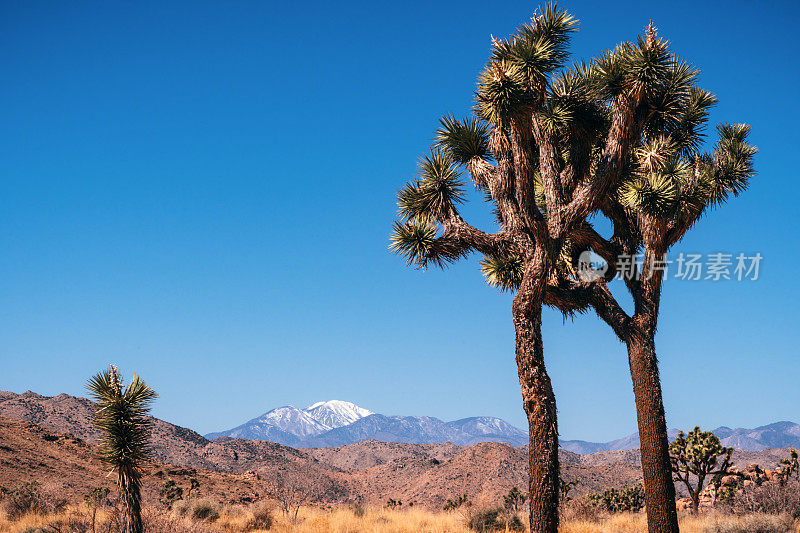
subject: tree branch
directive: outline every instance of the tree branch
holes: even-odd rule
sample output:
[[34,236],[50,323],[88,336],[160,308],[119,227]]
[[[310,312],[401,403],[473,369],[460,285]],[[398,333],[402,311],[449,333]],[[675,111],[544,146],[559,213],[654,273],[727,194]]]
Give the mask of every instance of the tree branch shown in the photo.
[[623,168],[623,164],[639,126],[633,120],[641,99],[641,95],[633,96],[619,95],[615,101],[612,123],[607,138],[604,150],[595,172],[589,179],[579,184],[574,193],[570,202],[559,215],[565,227],[569,227],[577,220],[583,219],[592,212],[598,209],[611,186],[618,178]]

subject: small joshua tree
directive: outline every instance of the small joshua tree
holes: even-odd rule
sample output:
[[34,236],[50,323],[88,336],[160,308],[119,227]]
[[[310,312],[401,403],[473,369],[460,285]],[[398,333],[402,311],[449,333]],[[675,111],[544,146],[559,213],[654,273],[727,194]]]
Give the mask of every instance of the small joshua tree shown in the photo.
[[187,499],[190,498],[192,492],[198,489],[199,489],[200,485],[199,480],[195,477],[191,477],[189,481],[190,481],[190,486],[187,492]]
[[88,391],[98,404],[94,422],[102,434],[100,444],[99,459],[117,471],[117,482],[123,509],[122,533],[143,533],[141,513],[141,466],[148,457],[151,420],[148,415],[152,403],[158,394],[136,375],[128,386],[123,390],[123,381],[116,367],[112,365],[109,369],[92,377],[87,384]]
[[560,487],[560,495],[562,504],[571,501],[572,498],[569,495],[570,491],[579,483],[575,480],[568,482],[562,478],[561,478],[559,483]]
[[106,487],[96,487],[89,493],[84,496],[84,500],[91,514],[92,532],[96,532],[96,520],[97,510],[101,507],[107,504],[107,501],[110,490]]
[[521,510],[527,498],[517,487],[513,487],[508,494],[503,496],[503,503],[506,510],[512,513],[516,513]]
[[800,479],[800,465],[798,462],[798,452],[794,449],[790,447],[789,454],[789,458],[781,459],[779,464],[785,465],[784,470],[784,474],[785,478],[784,481],[789,479],[793,472],[797,478]]
[[402,501],[398,499],[398,500],[392,499],[394,498],[389,498],[386,503],[386,507],[390,509],[393,509],[398,508],[402,506]]
[[444,511],[452,511],[458,509],[463,506],[471,507],[471,503],[468,499],[467,494],[463,494],[453,499],[447,499],[447,500],[443,508]]
[[[712,476],[719,478],[727,473],[731,464],[730,460],[733,448],[722,446],[718,437],[709,431],[703,432],[697,426],[686,435],[681,431],[675,439],[669,446],[671,465],[675,481],[682,481],[688,490],[692,501],[692,509],[694,513],[698,512],[700,495],[707,477]],[[692,476],[696,477],[696,484],[692,485]]]

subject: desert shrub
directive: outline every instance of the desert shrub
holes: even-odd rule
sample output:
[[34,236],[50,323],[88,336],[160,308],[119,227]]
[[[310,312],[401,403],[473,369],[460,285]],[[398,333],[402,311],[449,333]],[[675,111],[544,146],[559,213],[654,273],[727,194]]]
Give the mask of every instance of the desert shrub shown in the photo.
[[192,502],[191,511],[190,515],[192,519],[210,522],[216,521],[220,515],[217,504],[209,500],[197,500]]
[[640,485],[619,489],[613,488],[607,489],[601,493],[593,493],[588,496],[589,501],[595,505],[611,513],[624,512],[637,512],[641,510],[644,505],[644,488]]
[[270,530],[274,522],[273,514],[271,509],[265,505],[254,507],[253,512],[253,517],[245,524],[245,531],[262,530]]
[[164,505],[169,508],[177,501],[183,499],[183,489],[173,480],[171,479],[164,482],[159,491],[159,501]]
[[181,500],[174,503],[172,507],[172,512],[174,516],[181,517],[185,517],[190,514],[192,504],[194,500]]
[[[143,515],[144,531],[148,533],[218,533],[218,529],[212,529],[202,524],[188,524],[183,521],[172,516],[161,512],[156,512],[152,509],[145,509]],[[122,530],[117,527],[112,527],[104,531],[114,533]]]
[[706,528],[707,533],[787,533],[793,530],[793,520],[787,514],[779,515],[771,515],[758,513],[747,515],[717,519],[714,524]]
[[40,485],[36,482],[30,482],[23,485],[18,489],[11,492],[3,499],[3,507],[8,518],[12,520],[16,520],[27,514],[45,514],[59,510],[65,506],[67,502],[41,490]]
[[800,483],[793,482],[783,484],[767,483],[760,486],[751,486],[735,493],[724,500],[723,504],[736,514],[744,514],[763,513],[775,515],[786,514],[795,519],[800,519]]
[[232,504],[230,505],[226,505],[220,509],[220,514],[223,515],[228,519],[237,520],[243,520],[247,518],[256,511],[254,509],[260,509],[260,506],[254,507],[251,510],[244,506],[239,504]]
[[501,508],[494,508],[477,511],[470,517],[467,524],[470,530],[480,532],[505,531],[507,527],[509,531],[525,531],[524,525],[517,516],[506,513]]
[[360,518],[364,517],[366,514],[366,508],[361,504],[357,504],[353,506],[352,511],[355,517]]
[[94,525],[92,519],[79,512],[70,512],[65,515],[59,516],[48,524],[47,531],[51,531],[57,533],[90,533],[96,530]]
[[563,521],[575,521],[598,522],[604,511],[594,502],[587,497],[571,499],[567,502],[562,501],[559,512]]
[[29,526],[19,532],[20,533],[53,533],[51,530],[40,527]]

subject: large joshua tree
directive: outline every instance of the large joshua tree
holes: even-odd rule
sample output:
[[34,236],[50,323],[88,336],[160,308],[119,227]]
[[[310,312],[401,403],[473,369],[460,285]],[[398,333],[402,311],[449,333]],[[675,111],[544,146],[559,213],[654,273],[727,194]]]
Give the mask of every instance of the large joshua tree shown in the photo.
[[87,384],[87,389],[98,404],[95,416],[95,425],[102,433],[100,444],[99,458],[117,471],[117,481],[123,508],[123,533],[140,533],[144,530],[141,515],[141,464],[147,459],[151,420],[148,416],[151,404],[157,396],[156,392],[136,375],[124,391],[121,377],[115,366],[92,377]]
[[[557,531],[558,476],[556,402],[544,363],[541,330],[542,305],[554,306],[567,314],[593,309],[628,347],[640,433],[649,531],[678,531],[673,488],[670,472],[665,419],[656,359],[654,338],[663,270],[656,268],[668,249],[710,208],[742,190],[752,174],[751,159],[756,150],[746,143],[747,126],[722,126],[714,155],[699,153],[703,129],[714,95],[696,87],[697,71],[673,55],[651,25],[635,43],[625,42],[587,63],[577,62],[564,69],[570,33],[577,29],[577,20],[551,3],[507,40],[493,40],[491,56],[479,78],[473,115],[465,119],[442,118],[433,149],[420,162],[418,177],[398,192],[399,220],[395,224],[390,247],[418,267],[443,266],[477,251],[485,256],[480,264],[489,285],[517,292],[511,305],[516,339],[515,349],[524,408],[529,420],[531,531]],[[464,199],[462,168],[494,207],[499,229],[494,234],[477,229],[462,218],[457,207]],[[641,272],[625,277],[626,289],[634,296],[634,315],[628,315],[615,299],[607,285],[617,271],[618,256],[644,250],[645,261]],[[585,276],[578,264],[585,250],[593,250],[609,262],[605,276]],[[588,217],[599,211],[613,223],[614,234],[606,239],[595,230]]]

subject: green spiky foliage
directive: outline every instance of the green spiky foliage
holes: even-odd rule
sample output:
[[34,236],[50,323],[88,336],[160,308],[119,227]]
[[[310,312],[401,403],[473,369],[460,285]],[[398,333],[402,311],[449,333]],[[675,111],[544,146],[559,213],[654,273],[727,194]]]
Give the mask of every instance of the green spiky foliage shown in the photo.
[[[753,162],[757,149],[748,142],[750,127],[742,124],[717,125],[718,141],[711,152],[702,152],[710,108],[718,102],[714,95],[697,85],[699,71],[669,51],[668,41],[658,38],[652,25],[636,43],[624,43],[588,63],[576,61],[571,67],[562,69],[570,34],[577,29],[577,20],[550,3],[541,14],[506,40],[494,40],[491,58],[479,78],[474,115],[460,119],[445,114],[436,132],[434,150],[421,161],[418,177],[398,192],[399,217],[391,241],[391,248],[416,266],[442,266],[466,256],[467,243],[448,247],[439,228],[459,218],[457,207],[465,198],[460,169],[494,159],[493,144],[500,153],[509,148],[509,124],[529,111],[539,125],[555,139],[559,165],[582,164],[589,173],[600,164],[616,107],[635,98],[639,102],[634,115],[638,120],[620,177],[603,200],[605,215],[615,214],[614,223],[630,225],[628,242],[603,243],[605,248],[628,249],[631,254],[639,253],[649,244],[663,252],[681,239],[687,230],[706,213],[744,191],[754,173]],[[519,254],[507,247],[508,254],[488,256],[479,264],[488,284],[502,290],[515,290],[522,280]],[[535,200],[532,210],[545,221],[550,209],[539,169],[534,165],[531,176]],[[499,201],[479,172],[470,172],[477,188],[487,193],[489,201]],[[558,268],[569,278],[574,254],[565,247]],[[573,249],[590,248],[597,243],[574,238]],[[644,243],[643,234],[661,234],[660,243]],[[509,222],[499,215],[500,225]],[[534,164],[539,154],[533,149]]]
[[794,473],[796,477],[800,480],[800,464],[798,461],[798,452],[794,449],[790,447],[789,453],[789,457],[780,460],[780,464],[783,465],[783,472],[782,481],[785,482]]
[[637,512],[641,510],[644,505],[644,488],[640,485],[630,487],[626,487],[621,489],[611,488],[607,489],[600,493],[593,493],[588,495],[588,501],[593,505],[601,508],[609,513],[632,512]]
[[117,369],[112,365],[109,369],[92,377],[87,384],[87,390],[98,405],[95,413],[94,424],[101,434],[98,458],[117,472],[117,481],[124,512],[123,533],[140,533],[144,530],[141,515],[141,466],[148,457],[151,419],[148,415],[152,403],[157,397],[157,393],[136,375],[123,390],[123,380]]
[[447,499],[442,509],[447,512],[456,510],[464,506],[469,507],[473,504],[469,500],[467,494],[463,494],[453,499]]
[[513,513],[519,512],[527,499],[526,495],[516,487],[513,487],[509,492],[509,493],[503,496],[503,506],[506,511]]
[[[672,52],[668,41],[658,35],[652,23],[634,41],[627,41],[586,61],[577,60],[567,65],[570,36],[579,28],[577,19],[551,2],[507,38],[492,39],[491,52],[477,80],[474,107],[464,119],[447,113],[440,121],[430,153],[422,158],[416,177],[398,192],[398,213],[390,240],[390,249],[416,268],[443,267],[476,253],[484,256],[478,263],[487,285],[515,293],[513,306],[518,368],[530,425],[539,424],[551,447],[556,446],[556,426],[554,400],[541,353],[541,306],[552,306],[568,316],[593,310],[628,347],[639,419],[659,421],[641,436],[649,531],[678,531],[660,386],[650,386],[657,363],[654,346],[663,272],[656,267],[670,248],[701,218],[743,191],[753,176],[756,149],[749,141],[749,125],[723,124],[716,127],[716,142],[707,143],[705,133],[716,97],[699,85],[699,70]],[[463,219],[460,209],[466,199],[462,175],[466,173],[483,199],[490,203],[498,226],[494,232],[480,230]],[[556,531],[558,522],[553,510],[558,500],[556,465],[547,470],[548,481],[531,488],[531,498],[547,498],[547,504],[530,511],[549,515],[531,530]],[[634,314],[628,314],[611,291],[621,255],[640,255],[644,257],[622,284],[634,301]],[[601,275],[586,277],[580,264],[587,251],[596,254],[608,264]],[[612,235],[603,237],[593,226],[597,215],[611,222]],[[545,471],[544,463],[533,459],[530,464]],[[553,456],[543,448],[537,456]]]
[[704,487],[705,480],[710,476],[720,478],[728,473],[731,462],[731,455],[734,448],[722,446],[718,437],[710,431],[701,431],[699,427],[695,428],[687,434],[681,431],[669,446],[670,458],[675,481],[680,481],[687,487],[692,501],[692,508],[695,513],[698,511],[700,494]]

